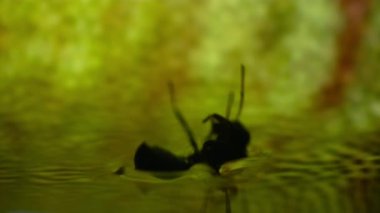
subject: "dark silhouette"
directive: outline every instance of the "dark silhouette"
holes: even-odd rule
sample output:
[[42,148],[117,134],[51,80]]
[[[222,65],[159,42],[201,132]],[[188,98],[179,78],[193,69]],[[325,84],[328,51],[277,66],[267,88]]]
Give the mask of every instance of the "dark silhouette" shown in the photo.
[[[198,147],[191,130],[184,117],[176,104],[173,84],[169,82],[169,92],[171,99],[172,106],[174,114],[184,129],[194,150],[194,153],[185,157],[177,156],[169,151],[159,147],[148,145],[144,142],[138,147],[134,158],[135,168],[139,170],[167,172],[174,171],[183,171],[188,169],[195,164],[200,163],[206,164],[213,168],[218,175],[220,167],[226,162],[243,158],[248,156],[246,150],[250,140],[250,135],[244,126],[240,123],[239,118],[243,109],[244,97],[244,91],[245,69],[243,65],[241,67],[241,79],[240,98],[238,111],[235,120],[229,120],[233,99],[233,95],[231,92],[229,95],[226,113],[226,118],[216,113],[210,115],[203,120],[204,123],[211,122],[211,130],[207,139],[204,143],[200,151]],[[114,173],[119,175],[123,174],[124,169],[119,169]]]
[[212,124],[211,133],[211,138],[216,138],[212,140],[207,140],[203,145],[200,158],[200,162],[205,163],[209,165],[218,172],[219,168],[226,162],[242,158],[247,157],[247,153],[246,148],[249,143],[250,137],[249,133],[243,126],[240,122],[236,121],[231,121],[217,114],[212,114],[205,119],[204,122],[210,121]]
[[159,147],[153,146],[148,146],[144,141],[138,148],[135,154],[134,163],[135,161],[135,168],[139,170],[158,171],[176,171],[187,170],[193,165],[187,161],[187,158],[183,157],[179,157],[164,149]]

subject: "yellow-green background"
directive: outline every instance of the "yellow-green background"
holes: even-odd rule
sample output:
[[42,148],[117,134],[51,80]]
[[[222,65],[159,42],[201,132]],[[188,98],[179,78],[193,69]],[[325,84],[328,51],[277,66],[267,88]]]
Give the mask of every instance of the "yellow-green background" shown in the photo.
[[[250,154],[260,151],[269,153],[274,156],[286,154],[295,156],[307,150],[317,150],[327,144],[340,143],[343,148],[347,139],[360,137],[353,142],[378,153],[378,135],[380,128],[380,87],[378,81],[380,74],[380,6],[378,1],[373,1],[357,58],[353,80],[345,90],[346,94],[341,105],[322,111],[314,110],[317,104],[316,95],[331,77],[337,60],[337,38],[345,22],[337,1],[321,0],[211,0],[207,1],[185,0],[96,0],[53,0],[49,1],[29,0],[0,0],[0,159],[16,159],[20,168],[36,165],[68,163],[68,165],[100,165],[111,169],[123,164],[132,165],[134,151],[143,140],[167,148],[178,154],[187,154],[191,152],[186,136],[172,114],[166,85],[170,80],[175,83],[178,103],[200,144],[210,127],[200,122],[210,113],[225,113],[228,91],[233,91],[238,98],[240,63],[246,66],[246,99],[241,119],[252,134]],[[235,100],[234,111],[238,106]]]

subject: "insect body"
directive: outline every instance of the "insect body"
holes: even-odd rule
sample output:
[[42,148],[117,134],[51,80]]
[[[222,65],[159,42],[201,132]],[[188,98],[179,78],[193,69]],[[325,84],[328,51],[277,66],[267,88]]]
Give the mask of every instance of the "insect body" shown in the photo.
[[236,121],[231,121],[225,118],[218,114],[212,114],[203,121],[205,122],[210,120],[212,124],[211,134],[214,135],[215,139],[207,140],[204,144],[201,153],[201,162],[205,163],[209,165],[218,172],[219,168],[226,162],[242,158],[247,157],[247,153],[246,149],[249,143],[250,137],[249,133],[243,126],[240,122]]
[[158,171],[177,171],[186,170],[190,168],[194,163],[190,163],[186,157],[179,157],[164,149],[159,147],[147,145],[144,141],[138,148],[136,152],[134,160],[135,164],[135,168],[139,170]]
[[207,139],[204,143],[200,151],[198,147],[191,130],[179,109],[175,103],[174,97],[174,86],[170,82],[169,87],[171,101],[174,113],[177,119],[181,124],[188,136],[190,143],[195,152],[186,157],[177,156],[169,151],[159,147],[148,145],[144,142],[138,147],[134,158],[135,168],[139,170],[154,171],[183,171],[188,169],[195,164],[202,163],[209,165],[211,167],[218,173],[220,168],[224,163],[242,158],[247,157],[247,152],[246,150],[250,140],[250,134],[242,124],[238,120],[241,113],[244,100],[244,80],[245,70],[243,65],[241,68],[241,85],[239,109],[235,120],[229,120],[229,116],[232,104],[233,97],[230,93],[226,116],[224,116],[217,114],[212,114],[206,117],[203,122],[211,122],[211,130]]

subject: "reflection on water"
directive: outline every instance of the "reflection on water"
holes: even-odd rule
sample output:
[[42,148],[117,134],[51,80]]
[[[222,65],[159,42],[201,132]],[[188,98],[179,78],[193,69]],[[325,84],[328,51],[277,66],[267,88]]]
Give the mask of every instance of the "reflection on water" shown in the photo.
[[0,165],[0,211],[12,213],[19,212],[37,213],[54,212],[225,212],[226,201],[225,192],[228,189],[232,212],[379,212],[380,208],[378,201],[380,197],[380,156],[370,156],[364,159],[357,159],[349,165],[347,159],[335,160],[300,160],[296,158],[282,158],[270,156],[258,156],[231,163],[223,167],[223,177],[216,177],[212,175],[210,169],[205,166],[197,165],[187,172],[167,174],[154,174],[136,171],[132,168],[126,168],[126,175],[120,176],[115,175],[107,168],[71,165],[32,166],[26,169],[19,166],[17,161],[2,161]]

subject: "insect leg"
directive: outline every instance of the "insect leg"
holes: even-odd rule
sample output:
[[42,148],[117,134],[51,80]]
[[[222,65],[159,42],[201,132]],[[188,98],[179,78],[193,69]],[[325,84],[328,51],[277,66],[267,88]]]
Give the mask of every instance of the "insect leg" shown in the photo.
[[207,212],[209,201],[211,198],[212,190],[213,189],[209,188],[206,193],[203,204],[202,205],[202,209],[201,213],[207,213]]
[[225,210],[226,213],[232,213],[231,206],[230,198],[229,193],[229,192],[228,188],[227,188],[223,189],[223,190],[225,194],[225,199],[226,203]]
[[187,135],[191,145],[193,148],[195,153],[198,154],[200,153],[199,149],[196,142],[193,134],[189,126],[184,117],[180,111],[177,105],[176,106],[175,95],[174,86],[172,82],[170,81],[168,84],[169,91],[171,102],[172,107],[174,114],[181,125],[185,131]]

